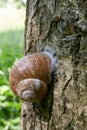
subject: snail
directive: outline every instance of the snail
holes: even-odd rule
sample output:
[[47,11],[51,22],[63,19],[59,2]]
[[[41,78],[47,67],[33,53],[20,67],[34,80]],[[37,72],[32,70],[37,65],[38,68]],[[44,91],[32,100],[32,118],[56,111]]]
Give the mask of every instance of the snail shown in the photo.
[[47,87],[50,83],[51,79],[51,74],[53,70],[54,67],[52,66],[55,66],[56,61],[55,57],[53,60],[53,54],[52,54],[49,52],[43,52],[41,53],[36,53],[25,56],[15,63],[10,72],[9,80],[10,84],[10,87],[12,91],[15,95],[21,99],[26,101],[29,102],[38,102],[42,100],[46,94],[47,92]]

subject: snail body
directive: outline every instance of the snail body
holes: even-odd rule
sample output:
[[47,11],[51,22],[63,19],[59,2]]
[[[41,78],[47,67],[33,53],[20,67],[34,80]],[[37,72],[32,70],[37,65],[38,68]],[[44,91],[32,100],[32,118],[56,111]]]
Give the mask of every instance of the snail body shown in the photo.
[[42,98],[46,95],[47,91],[47,87],[49,84],[51,80],[51,74],[57,66],[57,60],[54,56],[54,51],[49,52],[49,50],[48,50],[41,53],[36,53],[25,56],[15,63],[11,70],[9,78],[10,86],[11,89],[13,93],[21,99],[30,102],[37,102],[41,101]]
[[36,102],[41,100],[45,95],[47,91],[47,87],[49,84],[51,80],[51,60],[47,54],[43,53],[35,53],[37,54],[33,54],[25,56],[17,62],[16,62],[11,71],[10,74],[9,81],[10,79],[10,87],[13,93],[20,98],[26,101],[31,101]]

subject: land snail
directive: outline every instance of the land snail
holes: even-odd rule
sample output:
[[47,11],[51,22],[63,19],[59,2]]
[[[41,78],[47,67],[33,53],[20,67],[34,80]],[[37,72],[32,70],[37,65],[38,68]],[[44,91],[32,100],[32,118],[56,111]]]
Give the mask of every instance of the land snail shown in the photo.
[[10,84],[10,87],[12,91],[15,95],[21,99],[26,101],[29,102],[38,102],[42,100],[46,94],[47,92],[47,88],[51,81],[51,74],[57,66],[57,58],[55,58],[54,53],[54,51],[47,49],[41,53],[36,53],[25,56],[15,63],[10,72],[9,80]]

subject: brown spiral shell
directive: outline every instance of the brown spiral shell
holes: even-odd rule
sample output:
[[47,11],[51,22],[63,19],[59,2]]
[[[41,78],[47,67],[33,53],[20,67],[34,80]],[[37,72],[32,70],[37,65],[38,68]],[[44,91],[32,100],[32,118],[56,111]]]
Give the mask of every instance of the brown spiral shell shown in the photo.
[[51,63],[51,59],[47,54],[43,53],[36,53],[34,54],[33,54],[25,56],[17,62],[15,64],[12,68],[11,72],[10,73],[9,79],[10,83],[10,87],[13,93],[17,96],[26,101],[38,102],[39,101],[44,97],[47,91],[47,86],[49,85],[51,78],[51,74],[52,68]]

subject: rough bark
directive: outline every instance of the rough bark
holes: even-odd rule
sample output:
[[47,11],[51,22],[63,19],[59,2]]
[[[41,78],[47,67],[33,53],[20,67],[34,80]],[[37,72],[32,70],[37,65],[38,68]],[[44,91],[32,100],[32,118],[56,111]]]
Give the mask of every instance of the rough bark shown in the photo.
[[40,103],[35,103],[37,104],[23,102],[22,104],[21,119],[21,130],[87,130],[87,1],[85,0],[27,0],[26,18],[25,29],[25,55],[30,54],[28,53],[40,52],[47,46],[55,49],[57,56],[59,59],[59,68],[58,66],[57,74],[58,82],[55,82],[53,80],[49,87],[47,95]]

